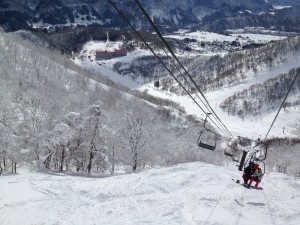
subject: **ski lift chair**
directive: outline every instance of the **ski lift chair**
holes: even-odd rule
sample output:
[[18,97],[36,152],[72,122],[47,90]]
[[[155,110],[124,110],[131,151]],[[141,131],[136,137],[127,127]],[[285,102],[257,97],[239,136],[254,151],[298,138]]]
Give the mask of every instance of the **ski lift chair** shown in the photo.
[[244,147],[248,147],[252,145],[253,140],[245,137],[238,136],[239,144],[240,146]]
[[197,141],[197,145],[200,147],[210,150],[214,151],[216,147],[217,137],[217,133],[207,128],[206,125],[207,119],[210,113],[209,112],[206,116],[204,123],[204,130],[201,131]]
[[[266,143],[260,142],[257,146],[257,142],[255,145],[256,146],[250,147],[252,148],[251,151],[243,151],[242,159],[241,159],[239,167],[239,170],[242,171],[245,166],[251,162],[251,161],[257,164],[259,164],[260,168],[264,169],[263,170],[263,173],[265,173],[265,165],[264,160],[266,159],[267,155],[267,147]],[[246,160],[246,156],[248,155],[248,160]],[[251,140],[250,138],[249,140]]]
[[240,162],[238,169],[241,171],[243,171],[243,167],[245,166],[246,157],[248,154],[248,153],[251,149],[253,141],[252,139],[247,138],[239,136],[238,137],[239,143],[239,147],[242,151],[242,154]]
[[240,160],[240,154],[238,154],[238,150],[232,158],[233,161],[235,162],[239,162]]
[[254,146],[253,149],[255,149],[255,158],[257,161],[261,161],[261,162],[265,160],[267,156],[267,144],[263,142],[260,142],[260,143]]
[[236,140],[231,138],[231,140],[230,138],[224,151],[224,153],[225,155],[231,157],[233,161],[238,162],[240,157],[239,156],[238,151],[239,153],[238,149],[237,142]]
[[253,154],[253,156],[251,157],[253,157],[252,161],[259,165],[259,166],[262,170],[264,175],[265,171],[265,164],[264,160],[266,159],[267,155],[267,144],[266,144],[262,142],[260,143],[259,144],[259,145],[254,146],[257,147],[255,154]]
[[235,143],[235,140],[231,138],[230,138],[228,142],[227,141],[227,145],[224,151],[224,153],[226,156],[233,157],[234,155],[234,151],[235,149],[233,147]]

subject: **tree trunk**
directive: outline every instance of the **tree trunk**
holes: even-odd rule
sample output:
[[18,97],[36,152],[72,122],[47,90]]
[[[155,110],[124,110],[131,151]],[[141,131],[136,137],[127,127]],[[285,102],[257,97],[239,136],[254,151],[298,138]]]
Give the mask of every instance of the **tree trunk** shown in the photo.
[[67,172],[69,171],[69,161],[68,159],[65,163],[65,167]]
[[135,151],[134,156],[133,167],[133,171],[136,171],[138,164],[138,159],[137,161],[138,155]]
[[45,168],[50,169],[51,155],[49,155],[44,162]]
[[34,150],[36,157],[37,162],[38,164],[38,168],[40,168],[40,160],[39,153],[38,148],[39,150],[39,146],[38,143]]
[[97,131],[99,126],[99,122],[100,112],[97,112],[96,115],[95,127],[93,129],[91,144],[90,154],[89,161],[87,168],[88,174],[90,174],[92,166],[92,160],[94,156],[94,151],[98,151],[96,149],[96,139]]
[[92,146],[90,154],[89,161],[87,168],[87,170],[88,174],[90,174],[92,166],[93,152],[93,146]]
[[84,165],[85,167],[84,162],[81,162],[80,166],[81,165],[80,169],[81,167],[82,169],[83,173],[84,171]]
[[113,175],[115,170],[115,154],[114,147],[112,147],[113,151],[113,155],[112,153],[113,157],[112,164],[111,172],[111,175]]
[[3,171],[1,164],[1,160],[0,163],[0,177],[2,175],[2,171]]
[[61,156],[61,160],[59,170],[61,172],[63,172],[63,168],[65,155],[65,149],[63,146]]
[[17,163],[13,161],[11,163],[11,170],[13,174],[16,174],[16,170],[17,166],[16,168]]
[[81,165],[80,161],[76,159],[76,171],[79,172],[81,167],[80,165]]

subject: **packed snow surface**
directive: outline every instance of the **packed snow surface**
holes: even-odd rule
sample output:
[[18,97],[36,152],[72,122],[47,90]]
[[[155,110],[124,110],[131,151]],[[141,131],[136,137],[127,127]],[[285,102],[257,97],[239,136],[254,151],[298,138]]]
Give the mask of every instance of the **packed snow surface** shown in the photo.
[[215,225],[300,225],[300,182],[293,179],[284,174],[272,173],[264,176],[262,184],[263,190],[247,189],[239,184],[235,183],[236,179],[241,179],[241,174],[234,165],[227,167],[221,167],[195,162],[196,163],[183,164],[168,168],[157,168],[138,173],[108,177],[93,176],[89,177],[73,176],[65,174],[41,173],[22,173],[17,175],[0,177],[0,225],[49,225],[90,225],[94,224],[109,225],[139,225],[143,224],[156,225],[170,224],[175,225],[181,224],[190,225],[200,224]]

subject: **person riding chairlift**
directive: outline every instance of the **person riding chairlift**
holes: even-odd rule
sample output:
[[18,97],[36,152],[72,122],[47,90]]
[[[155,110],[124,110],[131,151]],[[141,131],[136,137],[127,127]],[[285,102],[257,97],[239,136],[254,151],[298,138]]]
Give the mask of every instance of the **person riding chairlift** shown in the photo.
[[251,161],[250,160],[248,167],[245,168],[244,172],[242,177],[243,177],[245,187],[247,184],[248,186],[248,181],[250,180],[256,169],[258,169],[258,164],[256,164]]
[[249,188],[254,180],[256,182],[255,187],[256,188],[258,188],[258,184],[259,184],[263,176],[263,174],[261,168],[258,167],[253,174],[252,178],[250,179]]

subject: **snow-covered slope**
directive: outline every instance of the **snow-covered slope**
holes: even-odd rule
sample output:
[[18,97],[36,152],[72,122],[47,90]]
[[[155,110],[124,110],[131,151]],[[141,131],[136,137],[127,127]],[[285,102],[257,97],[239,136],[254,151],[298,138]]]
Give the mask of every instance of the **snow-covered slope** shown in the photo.
[[263,191],[245,188],[235,183],[235,179],[241,179],[241,174],[234,165],[225,168],[201,163],[180,164],[174,167],[153,169],[136,174],[121,175],[112,177],[82,177],[59,174],[35,173],[25,173],[13,176],[5,176],[0,178],[0,225],[10,224],[35,225],[45,224],[68,225],[89,225],[93,224],[110,225],[139,225],[143,224],[156,225],[170,224],[175,225],[180,224],[191,225],[198,224],[231,225],[235,224],[240,225],[300,225],[300,182],[280,173],[272,173],[265,176],[261,185],[264,189]]
[[[219,108],[220,104],[226,99],[231,96],[236,92],[246,89],[251,85],[260,84],[269,79],[276,77],[280,74],[288,73],[290,69],[299,67],[299,54],[283,56],[287,58],[285,62],[279,62],[272,67],[264,65],[259,67],[257,72],[247,71],[247,78],[241,82],[234,85],[223,87],[218,90],[208,92],[204,94],[219,117],[233,135],[238,136],[243,136],[255,139],[261,136],[263,138],[267,134],[268,130],[272,123],[281,102],[278,105],[272,112],[262,112],[260,115],[243,118],[236,116],[228,115],[228,113]],[[126,57],[122,57],[99,62],[95,63],[88,60],[88,55],[94,61],[93,52],[97,49],[104,49],[105,42],[88,42],[84,47],[80,55],[86,59],[76,60],[77,64],[83,67],[106,75],[115,82],[119,82],[130,88],[148,92],[149,94],[180,103],[186,110],[187,114],[193,114],[201,118],[205,118],[204,114],[189,96],[178,96],[169,92],[158,89],[153,86],[153,82],[143,79],[136,74],[138,78],[134,80],[129,76],[125,76],[112,71],[115,63],[120,62],[123,67],[128,66],[139,57],[150,54],[149,51],[138,49],[132,52]],[[293,136],[291,125],[297,121],[300,109],[296,106],[282,110],[272,129],[269,137],[276,137]],[[197,39],[198,41],[209,40],[223,40],[232,41],[235,37],[222,35],[206,32],[196,32],[192,33],[185,33],[185,36],[177,35],[171,37],[179,39],[188,37]],[[249,39],[255,43],[262,43],[266,41],[281,39],[285,37],[280,36],[264,35],[256,35],[249,36]],[[184,57],[192,57],[194,53],[185,52]],[[213,55],[214,51],[210,51],[203,54],[206,55]],[[287,99],[288,103],[292,96]],[[194,54],[200,54],[198,52]]]

